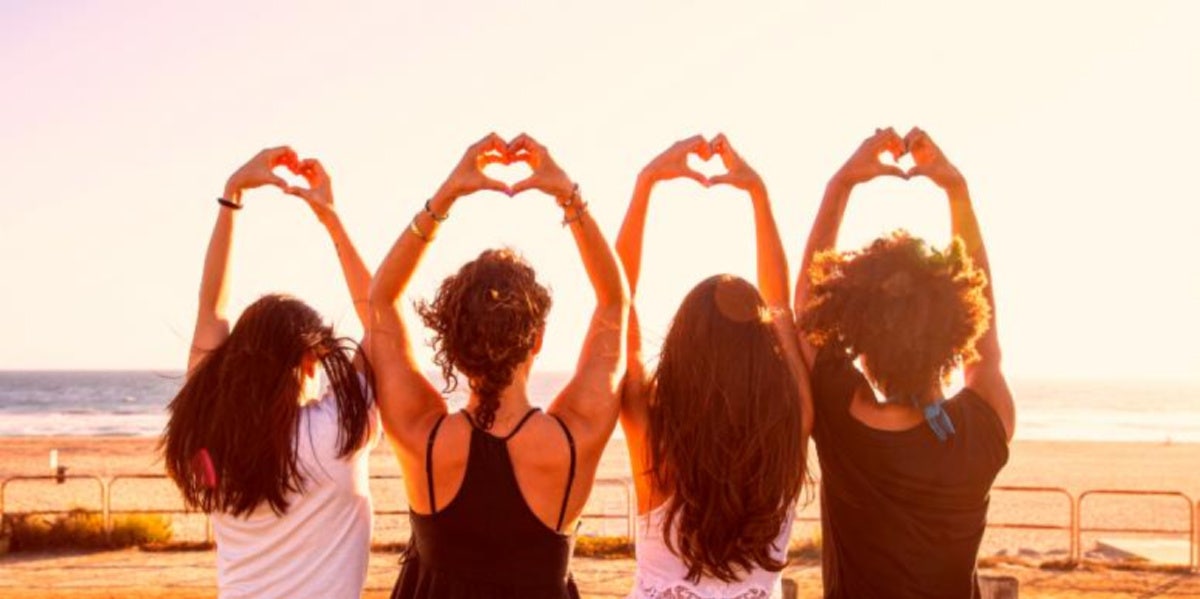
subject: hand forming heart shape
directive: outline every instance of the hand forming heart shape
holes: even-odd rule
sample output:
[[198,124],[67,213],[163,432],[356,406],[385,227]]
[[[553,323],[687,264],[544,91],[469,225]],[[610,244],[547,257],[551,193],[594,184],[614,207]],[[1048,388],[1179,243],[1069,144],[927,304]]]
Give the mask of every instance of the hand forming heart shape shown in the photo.
[[[709,141],[698,135],[679,141],[660,154],[645,167],[640,176],[644,182],[650,183],[678,178],[691,178],[706,187],[721,184],[727,184],[747,191],[762,187],[761,179],[733,148],[724,134],[719,134]],[[708,175],[700,173],[691,163],[693,157],[706,162],[715,157],[720,158],[722,164],[725,168],[725,172]]]
[[[522,134],[507,142],[493,133],[471,146],[438,193],[457,198],[484,189],[502,192],[510,196],[532,189],[538,189],[558,199],[561,203],[571,197],[575,186],[550,156],[546,148],[528,135]],[[494,171],[501,167],[515,164],[525,162],[531,172],[526,177],[509,184],[496,179],[491,174],[485,173],[485,169]]]
[[[927,177],[939,186],[945,188],[962,184],[962,176],[946,158],[940,149],[924,131],[914,127],[903,139],[890,127],[886,129],[877,129],[874,135],[866,139],[838,173],[837,178],[851,184],[861,183],[880,176],[896,176],[907,180],[916,177]],[[906,157],[911,158],[913,166],[903,169],[900,161]],[[890,154],[894,161],[888,162],[883,159]]]

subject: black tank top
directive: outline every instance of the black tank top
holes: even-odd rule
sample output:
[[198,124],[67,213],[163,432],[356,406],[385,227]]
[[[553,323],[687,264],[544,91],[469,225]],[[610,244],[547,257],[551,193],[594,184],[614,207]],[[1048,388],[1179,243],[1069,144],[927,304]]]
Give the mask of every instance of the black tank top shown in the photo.
[[991,484],[1008,459],[1007,435],[998,416],[982,398],[968,388],[943,404],[956,432],[943,443],[924,422],[907,431],[874,430],[851,416],[850,404],[856,390],[868,382],[843,353],[825,348],[817,356],[811,376],[815,416],[814,436],[821,469],[824,596],[828,599],[968,599],[980,596],[976,575],[976,556],[985,529]]
[[506,443],[517,434],[532,415],[539,409],[530,410],[506,437],[496,437],[480,429],[467,412],[463,412],[472,426],[469,455],[463,480],[457,495],[439,511],[435,500],[432,461],[433,444],[444,417],[435,424],[427,441],[426,469],[432,515],[410,513],[412,536],[401,572],[392,593],[392,599],[507,599],[575,599],[580,596],[568,570],[575,536],[560,533],[574,478],[576,458],[573,438],[565,424],[555,416],[567,439],[570,449],[570,468],[556,530],[549,529],[530,509],[521,494]]

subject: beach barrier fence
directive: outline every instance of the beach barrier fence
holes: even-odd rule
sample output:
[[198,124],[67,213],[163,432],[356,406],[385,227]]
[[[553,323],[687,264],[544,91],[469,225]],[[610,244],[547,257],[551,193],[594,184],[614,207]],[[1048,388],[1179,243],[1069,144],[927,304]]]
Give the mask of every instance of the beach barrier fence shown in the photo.
[[[1200,572],[1200,503],[1183,492],[1158,490],[1104,489],[1086,490],[1077,495],[1062,487],[1040,486],[995,486],[992,492],[1003,494],[1037,495],[1062,498],[1067,518],[1065,523],[1013,521],[988,521],[988,529],[1064,532],[1069,536],[1068,561],[1078,564],[1082,558],[1082,537],[1083,533],[1147,534],[1181,536],[1186,534],[1189,542],[1189,568],[1194,572]],[[50,483],[63,484],[69,481],[90,481],[96,483],[97,501],[93,510],[80,506],[75,507],[92,513],[101,512],[106,531],[111,531],[114,514],[192,515],[205,517],[205,541],[211,543],[213,538],[211,520],[207,515],[188,510],[184,507],[125,508],[113,506],[115,493],[135,481],[169,481],[165,475],[151,473],[123,474],[105,478],[89,474],[59,474],[46,475],[17,475],[0,479],[0,519],[9,515],[46,515],[70,511],[62,509],[8,511],[6,501],[11,486],[18,483]],[[1096,502],[1086,499],[1102,497],[1149,498],[1176,500],[1187,505],[1188,513],[1188,528],[1107,526],[1083,526],[1083,508]],[[633,539],[636,533],[637,503],[632,480],[628,478],[602,478],[595,481],[595,487],[618,489],[625,508],[619,511],[586,509],[582,517],[586,520],[624,521],[627,538]],[[376,507],[375,515],[405,516],[410,513],[408,507],[390,508]],[[372,481],[400,481],[403,476],[378,474],[370,477]],[[811,516],[797,515],[797,521],[812,522],[820,520]]]

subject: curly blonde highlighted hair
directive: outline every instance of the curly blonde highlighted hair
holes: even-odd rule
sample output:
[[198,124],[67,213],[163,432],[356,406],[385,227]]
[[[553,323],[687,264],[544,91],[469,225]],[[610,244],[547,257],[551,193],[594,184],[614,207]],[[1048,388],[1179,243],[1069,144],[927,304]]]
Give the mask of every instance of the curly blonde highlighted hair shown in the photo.
[[954,239],[944,251],[932,248],[924,241],[900,230],[878,239],[862,250],[846,252],[828,251],[817,256],[810,272],[812,291],[799,323],[809,340],[818,347],[829,346],[845,351],[851,359],[862,356],[867,377],[890,398],[919,396],[935,382],[944,383],[957,366],[979,359],[974,344],[987,330],[991,309],[983,292],[987,283],[986,274],[974,266],[960,239]]
[[552,302],[548,290],[537,282],[533,268],[512,249],[488,249],[442,282],[432,302],[418,301],[416,308],[425,325],[433,330],[434,361],[440,368],[446,382],[445,392],[453,391],[458,385],[456,370],[467,376],[470,387],[481,399],[476,417],[480,428],[491,429],[499,402],[499,394],[511,384],[516,369],[534,349],[543,330]]

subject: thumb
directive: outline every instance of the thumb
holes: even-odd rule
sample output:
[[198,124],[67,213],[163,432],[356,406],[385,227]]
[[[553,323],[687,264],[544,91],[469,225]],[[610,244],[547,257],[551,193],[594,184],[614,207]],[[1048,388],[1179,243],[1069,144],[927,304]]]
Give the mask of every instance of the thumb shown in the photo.
[[290,187],[286,181],[282,178],[272,173],[267,181],[268,184],[273,185],[279,188],[285,192],[289,192]]
[[298,197],[308,202],[312,202],[313,200],[311,190],[299,187],[285,186],[284,185],[284,191],[286,194]]
[[931,178],[931,170],[928,165],[915,165],[908,170],[904,175],[909,179],[917,177],[922,177]]
[[682,173],[682,176],[694,180],[703,186],[708,187],[712,182],[709,178],[695,171],[687,170]]
[[719,185],[723,184],[730,185],[735,185],[733,177],[729,174],[721,174],[708,178],[708,186]]
[[512,185],[510,191],[510,195],[516,195],[536,187],[534,180],[532,177],[517,182]]
[[881,164],[879,175],[893,176],[906,179],[910,177],[912,172],[911,170],[907,172],[897,166],[893,165]]
[[513,192],[508,185],[499,181],[489,178],[485,178],[481,185],[481,189],[496,191],[508,195],[512,195]]

